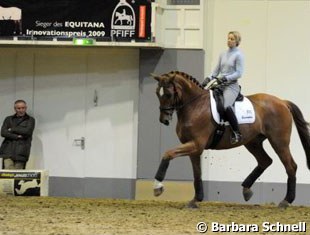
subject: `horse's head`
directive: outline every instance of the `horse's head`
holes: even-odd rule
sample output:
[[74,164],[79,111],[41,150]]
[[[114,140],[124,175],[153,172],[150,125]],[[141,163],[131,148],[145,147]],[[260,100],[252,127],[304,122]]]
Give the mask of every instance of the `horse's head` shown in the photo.
[[156,93],[160,103],[160,119],[159,117],[160,122],[166,125],[170,125],[169,124],[172,119],[172,116],[177,104],[178,99],[178,95],[176,86],[174,82],[175,74],[174,74],[168,73],[170,74],[166,74],[159,76],[152,74],[151,75],[154,79],[158,81],[158,86],[156,90]]
[[168,126],[170,121],[171,121],[174,110],[178,111],[178,115],[184,107],[190,104],[202,95],[203,90],[204,92],[203,88],[197,80],[191,76],[185,73],[177,71],[173,71],[159,76],[152,74],[151,75],[154,79],[158,81],[158,86],[156,91],[160,104],[160,122]]

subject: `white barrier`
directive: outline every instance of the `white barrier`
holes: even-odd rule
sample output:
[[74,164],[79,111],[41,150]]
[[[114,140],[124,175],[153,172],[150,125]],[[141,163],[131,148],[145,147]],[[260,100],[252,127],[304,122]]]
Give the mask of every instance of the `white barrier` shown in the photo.
[[48,178],[49,178],[47,170],[0,170],[0,195],[21,196],[48,196]]

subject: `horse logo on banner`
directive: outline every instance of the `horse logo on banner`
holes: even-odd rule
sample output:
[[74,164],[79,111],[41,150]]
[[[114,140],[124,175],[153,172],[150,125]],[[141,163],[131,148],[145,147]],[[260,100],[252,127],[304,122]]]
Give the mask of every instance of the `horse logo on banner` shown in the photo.
[[134,36],[135,34],[136,19],[134,10],[132,6],[125,1],[127,0],[120,0],[120,1],[116,6],[113,12],[111,22],[111,38],[115,37],[130,38]]
[[122,13],[116,12],[116,18],[117,18],[114,23],[115,24],[119,23],[119,21],[122,26],[123,26],[124,22],[123,24],[124,20],[126,23],[126,25],[131,25],[129,26],[133,25],[133,17],[132,15],[128,15],[127,16],[126,11],[124,8]]
[[31,190],[31,189],[36,191],[33,192],[28,192],[27,196],[28,195],[34,195],[38,194],[39,195],[38,193],[33,193],[35,192],[39,190],[40,190],[40,182],[37,181],[37,179],[33,179],[30,181],[26,180],[22,180],[18,182],[18,186],[20,186],[20,188],[15,188],[17,195],[26,195],[26,191]]

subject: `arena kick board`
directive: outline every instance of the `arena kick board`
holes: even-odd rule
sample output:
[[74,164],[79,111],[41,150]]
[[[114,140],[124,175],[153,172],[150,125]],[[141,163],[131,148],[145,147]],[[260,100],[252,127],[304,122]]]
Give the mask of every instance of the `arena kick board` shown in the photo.
[[48,170],[0,170],[0,195],[13,196],[48,196]]

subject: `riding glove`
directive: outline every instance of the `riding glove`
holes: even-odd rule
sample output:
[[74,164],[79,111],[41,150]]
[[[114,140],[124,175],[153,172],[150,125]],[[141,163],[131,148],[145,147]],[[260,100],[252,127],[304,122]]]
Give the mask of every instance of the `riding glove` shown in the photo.
[[204,87],[208,85],[207,84],[211,81],[211,78],[210,77],[206,77],[202,83],[201,85]]
[[217,78],[218,84],[222,84],[226,82],[227,82],[227,78],[224,76],[220,78]]

